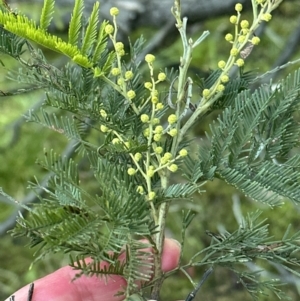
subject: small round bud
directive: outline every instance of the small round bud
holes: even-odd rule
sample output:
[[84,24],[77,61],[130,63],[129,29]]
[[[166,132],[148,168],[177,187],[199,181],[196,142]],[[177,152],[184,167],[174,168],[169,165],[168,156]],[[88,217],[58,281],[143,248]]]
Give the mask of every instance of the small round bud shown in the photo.
[[118,51],[117,52],[117,53],[120,57],[125,55],[125,51],[126,50],[122,49]]
[[255,37],[252,38],[251,41],[253,45],[258,45],[260,41],[260,38],[255,36]]
[[153,136],[153,140],[157,142],[159,142],[161,140],[162,136],[161,134],[156,134]]
[[164,107],[163,103],[156,103],[156,110],[162,110]]
[[220,84],[219,84],[216,89],[218,91],[216,92],[220,92],[224,91],[225,87],[224,85]]
[[158,102],[159,100],[157,96],[152,96],[151,101],[153,104],[159,103]]
[[160,123],[160,119],[158,118],[154,118],[151,120],[151,124],[154,125],[159,124]]
[[120,139],[118,138],[114,138],[112,141],[112,143],[113,145],[118,144],[120,143]]
[[141,194],[145,193],[144,192],[144,190],[143,186],[139,186],[141,185],[138,186],[136,191]]
[[241,43],[243,43],[245,41],[246,37],[244,35],[240,35],[238,38],[238,42]]
[[140,118],[143,123],[145,123],[149,122],[149,116],[146,114],[142,114]]
[[154,191],[150,191],[148,195],[148,197],[149,201],[153,200],[155,198],[156,194]]
[[151,92],[151,96],[158,96],[158,90],[154,89],[156,90],[154,90]]
[[131,145],[132,144],[128,141],[126,142],[124,142],[124,144],[127,150],[128,149],[129,149]]
[[136,96],[136,94],[133,90],[129,90],[127,93],[127,97],[131,100],[132,99]]
[[229,23],[236,24],[237,22],[237,16],[233,15],[232,15],[229,20],[231,22]]
[[117,83],[120,87],[121,86],[124,84],[124,79],[120,77],[119,77],[117,81]]
[[240,58],[241,59],[238,59],[235,63],[238,67],[242,67],[244,64],[244,60]]
[[177,116],[175,114],[171,114],[170,116],[169,114],[168,121],[169,124],[174,124],[177,120]]
[[144,137],[147,137],[145,138],[149,137],[150,133],[150,132],[149,128],[146,128],[143,132]]
[[149,168],[146,173],[146,174],[148,177],[152,177],[154,174],[154,170],[151,168]]
[[163,152],[163,148],[159,146],[160,147],[156,147],[154,150],[155,154],[159,154],[158,155],[162,153]]
[[242,35],[246,35],[245,36],[249,33],[249,28],[243,28],[245,29],[241,29],[241,31]]
[[118,144],[121,142],[119,138],[114,138],[111,142],[113,145]]
[[235,6],[235,10],[238,12],[241,12],[243,8],[243,7],[241,3],[237,3]]
[[134,156],[134,158],[137,162],[142,158],[142,154],[140,153],[136,153]]
[[124,49],[124,44],[121,42],[117,42],[116,44],[115,42],[115,47],[116,51],[120,51]]
[[175,137],[177,135],[178,131],[178,130],[174,128],[175,129],[171,129],[168,133],[171,137]]
[[182,149],[179,151],[179,155],[182,157],[184,157],[188,155],[188,153],[186,149]]
[[111,74],[114,76],[118,76],[121,72],[119,68],[112,68],[111,70]]
[[209,96],[210,92],[210,90],[208,89],[204,89],[202,93],[203,97],[206,98]]
[[105,26],[105,30],[104,28],[106,34],[112,34],[114,31],[114,27],[111,25],[109,24]]
[[105,110],[103,109],[101,109],[100,112],[101,117],[106,118],[107,116],[107,114]]
[[131,176],[135,174],[136,172],[137,171],[133,168],[128,168],[127,173]]
[[164,158],[169,161],[171,159],[172,159],[173,156],[172,155],[170,152],[166,152],[163,157]]
[[229,80],[229,76],[227,75],[222,75],[221,80],[222,83],[227,83]]
[[153,63],[155,60],[155,56],[151,54],[147,54],[145,57],[145,61],[148,63]]
[[242,20],[240,24],[241,28],[245,29],[248,28],[249,28],[249,22],[246,20]]
[[262,20],[268,22],[272,19],[272,15],[270,13],[266,13],[262,15]]
[[159,125],[157,127],[156,125],[154,132],[158,134],[161,134],[163,131],[163,126]]
[[226,62],[223,60],[222,60],[218,62],[218,66],[220,69],[224,69],[225,65],[226,67]]
[[100,128],[100,130],[104,133],[108,132],[109,128],[104,125],[101,125]]
[[152,83],[150,82],[146,82],[145,81],[144,86],[146,89],[151,89],[152,87]]
[[233,40],[233,35],[229,33],[225,35],[225,40],[230,42],[231,41]]
[[237,48],[235,47],[233,47],[230,52],[230,55],[235,56],[237,56],[239,52]]
[[158,74],[158,80],[160,81],[164,81],[166,78],[166,74],[162,72]]
[[170,164],[172,165],[168,166],[168,169],[172,172],[176,172],[178,170],[178,166],[175,164]]
[[113,16],[117,16],[119,13],[119,9],[116,7],[112,7],[110,10],[110,15]]
[[129,71],[126,71],[124,76],[126,80],[129,80],[133,78],[133,73],[130,69]]

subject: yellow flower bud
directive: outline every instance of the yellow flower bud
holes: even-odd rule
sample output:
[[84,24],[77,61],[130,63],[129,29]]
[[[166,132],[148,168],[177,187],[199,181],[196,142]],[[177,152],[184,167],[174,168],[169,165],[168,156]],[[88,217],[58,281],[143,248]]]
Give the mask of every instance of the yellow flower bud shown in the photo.
[[237,3],[235,6],[235,10],[238,12],[241,12],[243,8],[243,7],[241,3]]
[[120,139],[118,138],[114,138],[112,141],[112,143],[113,145],[118,144],[120,143]]
[[145,61],[148,63],[153,63],[155,60],[155,56],[151,54],[147,54],[145,57]]
[[152,177],[154,174],[154,170],[151,168],[149,168],[146,173],[146,174],[148,177]]
[[245,41],[246,37],[244,35],[240,35],[238,38],[238,42],[241,43],[243,43]]
[[159,103],[158,102],[159,100],[157,96],[152,96],[151,101],[153,104]]
[[112,68],[111,70],[111,74],[114,76],[118,76],[121,72],[119,68]]
[[252,44],[254,45],[258,45],[260,41],[260,38],[258,37],[253,37],[251,40]]
[[244,60],[240,58],[240,59],[237,60],[235,64],[239,67],[242,67],[244,64]]
[[233,15],[232,15],[229,20],[231,22],[229,23],[236,24],[237,22],[237,16]]
[[172,165],[168,166],[168,169],[172,172],[176,172],[178,170],[178,166],[175,164],[170,164]]
[[154,118],[151,120],[151,124],[154,125],[159,124],[160,120],[159,118]]
[[269,22],[272,18],[272,15],[268,13],[266,13],[262,15],[262,20],[267,21],[265,22]]
[[162,72],[158,74],[158,80],[160,81],[164,81],[166,78],[166,74]]
[[169,124],[174,124],[177,120],[177,116],[175,114],[171,114],[170,116],[169,114],[168,121]]
[[119,79],[118,77],[117,83],[120,87],[121,86],[124,84],[124,79],[120,77]]
[[149,122],[149,116],[146,114],[142,114],[140,118],[143,123],[145,123]]
[[141,194],[145,193],[144,192],[144,188],[143,187],[139,185],[137,188],[137,192]]
[[164,107],[163,103],[156,103],[156,110],[162,110]]
[[140,153],[136,153],[134,156],[134,157],[137,162],[142,158],[142,154]]
[[171,129],[168,133],[170,136],[175,137],[177,135],[178,131],[178,130],[174,128],[175,129]]
[[116,52],[117,51],[119,51],[124,49],[124,44],[121,42],[117,42],[115,45]]
[[155,153],[157,154],[161,154],[163,152],[163,148],[159,146],[160,147],[156,147],[154,150]]
[[221,70],[222,69],[226,66],[226,62],[223,60],[222,60],[218,62],[218,66]]
[[227,83],[229,80],[229,76],[227,75],[223,75],[221,78],[221,82],[223,83]]
[[186,149],[182,149],[179,151],[179,155],[182,157],[184,157],[188,155],[188,153]]
[[154,132],[158,134],[161,134],[163,131],[163,126],[159,125],[157,127],[156,125]]
[[151,89],[152,87],[152,83],[150,82],[146,82],[145,81],[144,86],[146,89]]
[[231,41],[233,40],[233,35],[229,33],[225,35],[225,40],[230,42]]
[[149,128],[146,128],[143,132],[144,137],[147,137],[145,138],[149,137],[150,132]]
[[159,142],[161,140],[162,136],[161,134],[156,134],[153,136],[153,140],[157,142]]
[[237,48],[235,47],[233,47],[230,52],[231,55],[233,56],[237,56],[239,52]]
[[131,176],[135,174],[136,172],[137,171],[133,168],[128,168],[127,173]]
[[128,141],[127,140],[124,144],[127,149],[129,149],[131,145],[132,144]]
[[107,114],[105,110],[103,109],[101,109],[100,112],[101,117],[106,118],[107,116]]
[[216,92],[220,92],[224,91],[225,87],[224,85],[220,84],[218,85],[216,90],[218,91]]
[[114,31],[114,27],[111,25],[109,24],[105,26],[105,33],[108,34],[112,34]]
[[113,16],[117,16],[119,13],[119,9],[116,7],[112,7],[110,10],[110,15]]
[[101,125],[100,128],[100,130],[104,133],[108,132],[109,128],[104,125]]
[[173,156],[172,155],[170,152],[166,152],[163,157],[164,158],[168,161],[171,159],[172,159]]
[[129,90],[127,93],[127,97],[131,100],[132,99],[136,96],[136,94],[133,90]]
[[241,28],[245,29],[249,27],[249,22],[246,20],[242,20],[240,24],[241,26]]
[[129,70],[130,71],[126,71],[124,76],[126,80],[132,79],[133,77],[133,72]]
[[148,195],[148,197],[149,201],[153,200],[155,198],[156,194],[154,191],[150,191]]
[[209,96],[210,92],[210,90],[208,89],[204,89],[202,93],[203,97],[206,98]]

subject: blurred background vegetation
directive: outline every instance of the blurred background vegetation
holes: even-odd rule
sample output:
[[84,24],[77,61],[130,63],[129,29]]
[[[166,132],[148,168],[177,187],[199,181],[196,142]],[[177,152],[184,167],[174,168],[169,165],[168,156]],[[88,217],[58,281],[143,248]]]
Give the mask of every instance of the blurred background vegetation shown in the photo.
[[[42,128],[38,125],[26,123],[22,115],[41,104],[45,96],[42,90],[15,96],[0,96],[0,186],[5,192],[20,202],[34,199],[32,192],[27,190],[27,181],[34,181],[34,176],[42,182],[46,174],[35,162],[37,158],[43,158],[43,149],[53,149],[58,153],[63,153],[69,144],[65,137],[50,129]],[[288,201],[280,208],[271,209],[246,198],[233,188],[218,180],[214,180],[202,188],[207,191],[195,197],[193,203],[178,202],[171,205],[167,236],[180,239],[181,227],[182,209],[192,209],[198,213],[188,230],[184,256],[184,263],[196,252],[209,244],[211,239],[205,234],[205,230],[216,232],[224,230],[233,231],[238,227],[240,216],[258,208],[264,211],[262,219],[267,218],[271,235],[280,238],[290,223],[294,232],[300,229],[299,208]],[[35,250],[26,248],[26,239],[13,239],[7,231],[13,227],[17,207],[6,199],[0,196],[0,300],[4,299],[20,287],[59,268],[67,263],[67,258],[60,254],[46,258],[30,267]],[[261,44],[255,48],[247,60],[245,71],[252,70],[260,74],[288,61],[300,58],[300,1],[285,1],[275,13],[271,22],[259,32]],[[209,71],[215,69],[219,60],[227,58],[230,46],[224,39],[225,34],[232,31],[232,27],[228,20],[228,15],[190,24],[190,36],[196,38],[205,30],[209,30],[211,34],[194,52],[191,73],[192,77],[208,75]],[[240,300],[251,300],[251,298],[228,270],[217,268],[202,289],[196,299],[204,301],[208,300],[225,301],[233,299]],[[172,30],[172,36],[165,38],[155,50],[157,68],[177,67],[182,49],[178,34]],[[162,300],[170,300],[183,299],[193,288],[184,275],[179,273],[166,281],[162,294]],[[262,277],[280,278],[284,282],[288,283],[286,290],[293,301],[300,299],[300,281],[277,267],[265,267],[269,272],[263,273]],[[0,60],[6,64],[0,70],[0,91],[13,91],[21,88],[17,81],[12,81],[7,78],[9,69],[19,68],[15,62],[4,55],[0,55]],[[98,191],[86,161],[80,160],[81,180],[90,191]],[[41,4],[31,5],[22,2],[11,5],[38,20]],[[130,34],[132,42],[142,34],[149,42],[158,33],[156,28],[145,27],[136,29]],[[193,134],[202,139],[214,115],[207,118],[206,123],[195,126]],[[57,66],[64,64],[65,59],[44,49],[46,57]],[[54,21],[56,30],[60,30],[61,36],[65,35],[63,22],[61,18],[63,14],[61,9]],[[285,69],[275,76],[274,81],[299,68],[299,64]],[[196,281],[200,279],[204,270],[190,269],[189,272]],[[243,19],[251,19],[251,10],[243,13]],[[261,300],[271,300],[272,296],[262,296]],[[90,137],[96,141],[100,139],[97,137]],[[194,94],[199,93],[194,86]],[[72,10],[64,7],[67,12]]]

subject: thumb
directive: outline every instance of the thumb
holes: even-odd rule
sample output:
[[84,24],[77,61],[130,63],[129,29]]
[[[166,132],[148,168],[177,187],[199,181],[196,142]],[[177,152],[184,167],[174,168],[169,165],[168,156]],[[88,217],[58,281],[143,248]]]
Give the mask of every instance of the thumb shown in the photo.
[[[33,296],[31,301],[82,301],[87,300],[94,301],[98,300],[105,301],[120,301],[124,298],[124,296],[114,296],[126,286],[126,281],[123,277],[114,275],[107,277],[107,279],[94,276],[90,277],[84,275],[72,282],[72,280],[78,272],[68,266],[66,266],[34,282],[34,287]],[[165,272],[176,268],[178,264],[180,255],[180,244],[176,241],[172,239],[166,239],[164,243],[164,248],[162,256],[162,268]],[[15,293],[14,298],[9,298],[4,301],[28,301],[29,284]]]

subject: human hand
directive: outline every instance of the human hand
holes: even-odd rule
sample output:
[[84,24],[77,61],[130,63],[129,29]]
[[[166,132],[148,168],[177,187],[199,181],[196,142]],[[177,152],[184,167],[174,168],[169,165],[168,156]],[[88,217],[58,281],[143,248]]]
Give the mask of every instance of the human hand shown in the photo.
[[[66,266],[38,280],[34,281],[34,289],[32,299],[29,301],[83,301],[87,300],[92,301],[119,301],[124,299],[124,297],[114,295],[127,285],[125,279],[120,276],[112,276],[106,279],[94,276],[92,277],[82,276],[74,281],[71,281],[78,272],[69,266]],[[171,239],[165,239],[164,248],[162,258],[162,268],[165,272],[176,268],[178,264],[180,253],[180,245],[175,241]],[[4,301],[28,301],[29,284],[13,294],[14,298],[10,297]]]

